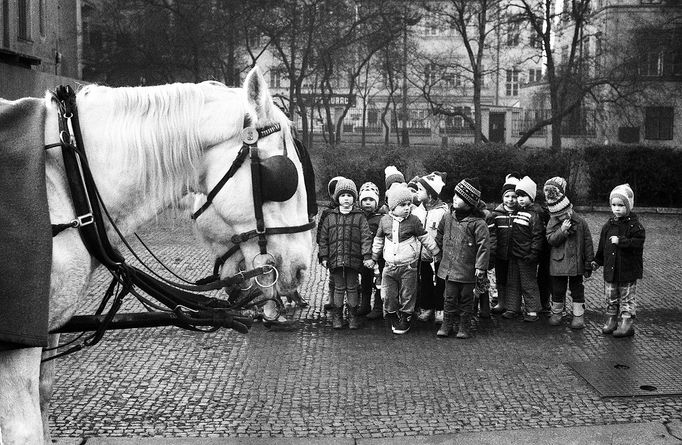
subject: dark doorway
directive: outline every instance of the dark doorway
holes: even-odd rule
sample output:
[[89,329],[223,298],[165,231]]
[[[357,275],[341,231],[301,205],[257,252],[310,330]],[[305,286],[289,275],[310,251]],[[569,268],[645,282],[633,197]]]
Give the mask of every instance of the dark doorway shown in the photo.
[[490,113],[489,118],[489,141],[492,142],[505,143],[505,113]]

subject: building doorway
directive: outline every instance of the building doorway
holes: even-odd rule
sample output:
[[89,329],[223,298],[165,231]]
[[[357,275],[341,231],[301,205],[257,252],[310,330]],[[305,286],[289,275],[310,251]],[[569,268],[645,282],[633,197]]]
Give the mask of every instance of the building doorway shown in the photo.
[[505,113],[490,113],[489,116],[489,138],[488,138],[490,142],[505,143]]

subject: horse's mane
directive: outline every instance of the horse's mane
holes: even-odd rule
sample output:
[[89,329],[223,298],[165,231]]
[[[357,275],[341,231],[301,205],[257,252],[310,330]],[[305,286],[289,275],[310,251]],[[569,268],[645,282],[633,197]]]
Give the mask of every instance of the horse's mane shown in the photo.
[[[243,101],[234,99],[241,96],[229,95],[234,90],[216,82],[201,84],[172,84],[149,87],[131,87],[113,88],[95,85],[84,86],[79,93],[79,108],[97,107],[104,122],[97,135],[97,144],[106,154],[108,162],[122,164],[123,171],[135,176],[136,184],[141,187],[145,196],[158,198],[175,207],[178,203],[178,190],[196,190],[198,161],[204,149],[199,132],[203,108],[209,100],[216,100],[213,95],[218,96],[217,100],[227,101],[231,99],[235,104],[235,115],[244,116]],[[220,128],[223,140],[240,131],[242,126],[229,125],[228,118],[224,117],[226,124]]]

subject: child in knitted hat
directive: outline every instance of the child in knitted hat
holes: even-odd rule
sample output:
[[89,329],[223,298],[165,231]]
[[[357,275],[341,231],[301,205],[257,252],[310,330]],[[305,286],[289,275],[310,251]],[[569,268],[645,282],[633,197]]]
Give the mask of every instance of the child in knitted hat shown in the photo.
[[465,339],[470,337],[470,326],[473,309],[474,290],[477,280],[482,280],[486,275],[488,269],[490,248],[489,231],[479,204],[481,194],[478,178],[467,178],[455,185],[453,201],[453,212],[449,212],[441,219],[437,231],[436,243],[443,250],[442,258],[436,275],[445,281],[444,315],[442,324],[436,335],[440,337],[448,337],[453,330],[456,315],[459,315],[459,329],[456,335],[457,338]]
[[585,327],[584,319],[585,303],[583,277],[587,278],[591,276],[594,257],[592,237],[587,222],[574,211],[570,202],[563,192],[566,183],[563,178],[557,177],[549,180],[545,183],[544,190],[551,216],[546,229],[546,237],[551,247],[550,258],[550,273],[552,280],[552,295],[551,312],[549,324],[555,326],[561,323],[567,287],[570,288],[573,304],[571,328],[576,329],[581,329]]
[[501,190],[502,199],[502,203],[492,211],[488,221],[488,227],[490,232],[491,246],[491,265],[495,270],[495,278],[497,294],[497,301],[493,300],[493,306],[491,310],[492,314],[501,314],[505,312],[507,305],[506,291],[507,283],[508,266],[511,257],[510,253],[512,229],[512,222],[515,216],[518,204],[517,203],[516,186],[519,181],[519,175],[515,173],[511,173],[506,176],[505,181]]
[[596,270],[600,266],[604,266],[603,276],[605,283],[606,311],[606,320],[601,332],[605,334],[611,334],[615,337],[624,337],[634,335],[634,329],[633,325],[636,312],[636,290],[637,280],[643,277],[643,250],[645,239],[645,231],[636,214],[632,212],[634,205],[634,193],[629,184],[623,184],[614,188],[610,194],[610,204],[613,215],[601,229],[598,247],[593,265]]
[[[383,259],[380,258],[376,265],[372,268],[363,267],[361,270],[361,292],[360,305],[358,315],[365,316],[370,319],[382,318],[383,314],[382,303],[380,290],[375,288],[374,284],[375,278],[375,269],[383,270]],[[360,188],[359,197],[360,207],[366,217],[373,239],[376,234],[379,222],[384,213],[378,210],[379,200],[379,188],[372,182],[365,182]],[[374,291],[374,308],[371,308],[372,296]]]
[[333,329],[339,329],[343,328],[343,303],[346,296],[349,314],[349,329],[359,329],[358,308],[359,301],[358,290],[358,275],[363,265],[372,267],[371,250],[372,238],[367,221],[361,210],[354,204],[358,196],[355,184],[349,179],[343,178],[338,180],[334,193],[334,200],[338,203],[338,207],[332,210],[322,224],[320,239],[320,256],[323,267],[329,268],[334,282],[332,317]]
[[533,322],[539,320],[538,313],[541,308],[538,285],[536,277],[539,258],[541,252],[544,234],[544,229],[539,216],[532,205],[537,193],[537,185],[530,177],[524,176],[518,183],[515,190],[517,195],[518,210],[512,221],[512,228],[509,269],[508,274],[506,311],[501,315],[505,318],[512,319],[521,313],[522,295],[524,299],[526,313],[523,321]]
[[434,257],[439,253],[439,249],[431,236],[424,229],[419,219],[411,213],[412,193],[405,184],[396,183],[386,193],[390,213],[381,218],[372,248],[372,258],[376,261],[382,253],[386,263],[382,275],[382,287],[381,291],[384,298],[384,311],[391,320],[392,332],[396,334],[406,334],[409,330],[413,313],[415,309],[417,285],[417,263],[419,259],[419,244],[423,245]]
[[[427,249],[421,248],[419,268],[419,288],[417,306],[420,310],[418,319],[423,322],[434,320],[438,323],[442,323],[445,281],[435,275],[440,263],[430,253]],[[445,184],[446,173],[436,171],[417,179],[417,197],[420,204],[413,209],[413,214],[419,218],[427,232],[435,239],[438,225],[445,214],[449,212],[448,206],[440,199],[440,194]]]
[[[329,180],[327,187],[328,195],[330,200],[328,206],[322,210],[317,223],[316,242],[319,247],[320,242],[321,228],[324,221],[331,211],[339,205],[335,200],[334,195],[335,189],[337,184],[340,179],[346,179],[342,176],[336,176]],[[334,292],[334,282],[332,276],[329,274],[328,287],[328,300],[324,305],[324,311],[330,311],[333,307],[332,301]],[[318,249],[318,261],[321,263],[322,258],[320,256],[319,248]]]

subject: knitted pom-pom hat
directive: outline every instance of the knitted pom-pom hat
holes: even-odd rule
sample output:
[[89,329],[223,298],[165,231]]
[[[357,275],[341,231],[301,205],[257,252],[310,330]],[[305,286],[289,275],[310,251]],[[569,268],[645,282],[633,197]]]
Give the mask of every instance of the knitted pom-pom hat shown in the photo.
[[634,207],[634,192],[628,183],[616,186],[610,193],[609,202],[611,202],[613,198],[620,198],[625,205],[628,215]]
[[393,183],[397,182],[400,183],[404,183],[405,179],[402,173],[396,167],[391,165],[385,168],[385,190],[389,189]]
[[405,183],[394,183],[391,187],[386,193],[389,209],[392,211],[400,204],[404,202],[412,202],[413,194],[410,190]]
[[367,182],[362,184],[359,191],[359,196],[358,201],[361,203],[363,199],[368,198],[374,199],[378,206],[379,200],[379,189],[377,185],[372,182]]
[[328,182],[328,194],[330,199],[334,200],[334,193],[337,183],[340,179],[345,178],[342,176],[337,176],[333,178]]
[[561,177],[553,177],[546,181],[543,188],[548,209],[551,215],[557,217],[569,211],[572,207],[572,205],[566,196],[565,191],[567,183],[565,179]]
[[505,193],[510,190],[515,191],[516,187],[517,183],[518,185],[520,175],[514,172],[513,172],[505,176],[505,181],[502,188],[501,193],[503,197]]
[[438,197],[442,190],[445,185],[446,173],[442,172],[435,171],[424,176],[419,179],[419,183],[426,189],[429,194],[434,197]]
[[519,182],[516,186],[515,191],[522,191],[530,197],[532,201],[536,201],[535,200],[537,192],[537,185],[529,176],[524,176]]

